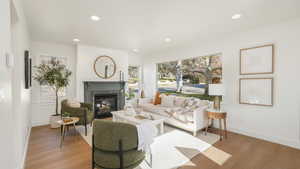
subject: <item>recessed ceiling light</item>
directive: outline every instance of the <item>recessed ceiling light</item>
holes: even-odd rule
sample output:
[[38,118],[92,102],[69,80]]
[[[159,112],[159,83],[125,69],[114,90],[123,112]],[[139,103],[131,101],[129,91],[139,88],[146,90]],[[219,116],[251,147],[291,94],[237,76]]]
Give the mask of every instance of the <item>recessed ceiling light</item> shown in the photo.
[[97,16],[94,15],[89,18],[94,21],[99,21],[101,18],[98,16]]
[[133,49],[133,52],[138,53],[139,51],[139,49]]
[[79,42],[81,41],[77,38],[75,38],[74,37],[73,42]]
[[172,41],[172,39],[168,37],[163,40],[168,43]]
[[234,19],[240,19],[242,15],[240,14],[235,14],[232,16],[232,19],[236,20]]

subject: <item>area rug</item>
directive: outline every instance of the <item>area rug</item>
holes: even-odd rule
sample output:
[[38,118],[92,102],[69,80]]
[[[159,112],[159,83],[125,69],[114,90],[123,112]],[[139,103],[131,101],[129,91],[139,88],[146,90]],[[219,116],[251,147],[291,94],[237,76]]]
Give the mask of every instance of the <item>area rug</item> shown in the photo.
[[[165,129],[165,133],[155,138],[154,142],[151,146],[151,150],[153,155],[152,168],[153,169],[175,169],[189,162],[192,158],[201,153],[219,165],[221,165],[229,159],[231,155],[216,148],[211,145],[215,144],[219,139],[218,135],[213,134],[209,132],[206,136],[202,133],[199,133],[197,137],[192,136],[191,134],[184,131],[167,126]],[[77,127],[77,129],[86,142],[91,146],[92,134],[91,128],[89,128],[87,136],[84,135],[84,129],[81,127]],[[151,169],[144,161],[137,169]]]

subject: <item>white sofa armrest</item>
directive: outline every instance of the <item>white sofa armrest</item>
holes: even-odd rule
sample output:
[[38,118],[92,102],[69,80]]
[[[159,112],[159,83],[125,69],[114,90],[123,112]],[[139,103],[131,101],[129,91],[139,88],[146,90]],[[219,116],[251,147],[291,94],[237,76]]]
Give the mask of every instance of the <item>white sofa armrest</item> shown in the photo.
[[207,122],[208,118],[207,120],[207,115],[206,110],[208,107],[209,106],[204,106],[199,108],[198,108],[194,110],[193,114],[194,122],[194,130],[198,131],[200,129],[204,128],[206,126]]
[[139,102],[138,100],[139,104],[151,103],[153,99],[151,98],[139,98]]

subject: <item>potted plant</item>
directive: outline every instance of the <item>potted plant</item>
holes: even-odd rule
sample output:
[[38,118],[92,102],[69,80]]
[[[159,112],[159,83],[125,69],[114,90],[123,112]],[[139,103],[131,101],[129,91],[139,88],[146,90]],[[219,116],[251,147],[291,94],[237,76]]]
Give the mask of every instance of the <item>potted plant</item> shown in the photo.
[[50,117],[50,122],[51,128],[56,128],[60,125],[56,122],[61,118],[59,113],[58,112],[58,108],[59,92],[63,89],[69,85],[70,77],[72,73],[71,71],[67,69],[66,65],[60,63],[60,61],[54,58],[48,63],[43,63],[38,66],[35,66],[36,72],[34,76],[34,80],[38,81],[40,85],[46,85],[51,87],[55,93],[56,99],[56,101],[55,114]]

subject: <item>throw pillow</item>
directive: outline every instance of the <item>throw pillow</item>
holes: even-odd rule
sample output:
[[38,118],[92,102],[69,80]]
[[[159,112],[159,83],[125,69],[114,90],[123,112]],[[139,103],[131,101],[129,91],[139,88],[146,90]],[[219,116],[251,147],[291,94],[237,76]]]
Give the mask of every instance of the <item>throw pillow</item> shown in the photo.
[[67,102],[68,106],[71,107],[76,108],[80,108],[81,104],[80,106],[80,102],[76,102],[78,101],[68,99]]
[[207,100],[199,100],[199,101],[198,105],[201,106],[208,106],[209,105],[209,101]]
[[155,96],[153,104],[156,105],[161,104],[161,99],[160,92],[157,92]]
[[161,99],[162,97],[161,101],[161,105],[164,107],[173,107],[174,105],[174,98],[176,97],[169,95],[171,96],[161,95]]
[[185,101],[187,98],[183,97],[180,97],[176,96],[175,98],[175,102],[174,103],[176,107],[182,107],[184,105]]
[[186,99],[186,100],[183,106],[183,107],[188,110],[193,110],[198,108],[199,107],[198,104],[200,100],[195,98],[190,98]]

